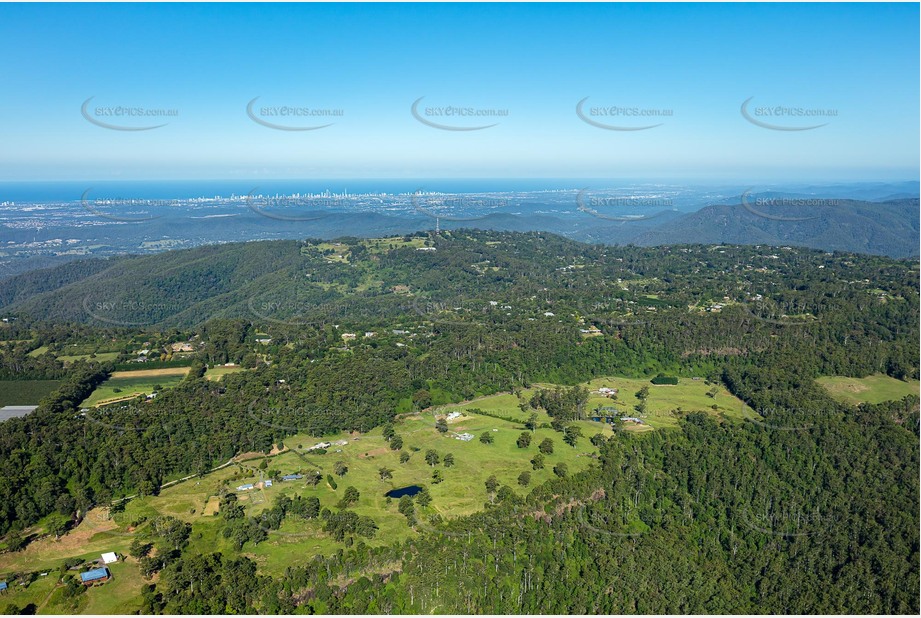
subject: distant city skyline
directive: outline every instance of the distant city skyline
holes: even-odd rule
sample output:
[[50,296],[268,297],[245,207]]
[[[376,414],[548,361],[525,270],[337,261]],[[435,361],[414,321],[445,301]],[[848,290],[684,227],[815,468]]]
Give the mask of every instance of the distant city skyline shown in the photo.
[[489,178],[629,178],[633,180],[753,183],[916,180],[919,166],[919,6],[908,3],[882,4],[397,4],[248,4],[0,5],[0,50],[8,60],[2,74],[6,95],[0,105],[0,181]]

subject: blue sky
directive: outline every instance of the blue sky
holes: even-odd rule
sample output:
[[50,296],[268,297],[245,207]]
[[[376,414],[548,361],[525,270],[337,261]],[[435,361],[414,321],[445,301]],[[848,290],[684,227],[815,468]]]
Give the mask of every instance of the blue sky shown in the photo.
[[[0,180],[252,178],[549,177],[765,181],[917,179],[919,162],[918,4],[704,4],[280,5],[4,5],[0,6],[0,75],[5,95],[0,102]],[[288,126],[335,124],[315,131],[281,131],[263,126],[247,117],[246,104],[257,96],[256,115],[263,106],[342,110],[338,118],[259,118]],[[621,115],[593,119],[623,128],[663,123],[649,130],[615,131],[592,126],[576,115],[576,104],[588,96],[582,112],[611,106],[671,111],[671,116],[649,119]],[[739,108],[751,96],[750,115],[776,107],[830,110],[838,114],[818,120],[789,115],[758,119],[791,129],[826,122],[818,129],[798,131],[768,129],[745,120]],[[483,120],[425,115],[426,108],[449,106],[508,111],[507,116]],[[119,106],[179,110],[169,119],[102,117],[96,108]],[[441,131],[414,118],[409,108],[421,96],[420,113],[431,121],[461,128],[498,122],[495,127],[474,131]],[[83,117],[80,106],[92,96],[89,113],[94,120],[127,127],[168,123],[149,131],[120,131],[100,127]]]

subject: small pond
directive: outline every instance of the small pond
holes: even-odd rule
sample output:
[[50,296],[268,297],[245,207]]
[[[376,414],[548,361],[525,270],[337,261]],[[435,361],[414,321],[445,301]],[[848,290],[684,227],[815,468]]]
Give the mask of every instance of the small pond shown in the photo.
[[414,496],[422,490],[422,487],[417,485],[408,486],[391,490],[385,494],[386,497],[395,498],[400,498],[404,496]]

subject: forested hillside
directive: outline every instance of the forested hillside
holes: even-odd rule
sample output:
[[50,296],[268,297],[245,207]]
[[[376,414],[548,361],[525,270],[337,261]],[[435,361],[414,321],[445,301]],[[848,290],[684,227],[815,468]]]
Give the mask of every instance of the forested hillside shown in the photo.
[[[723,386],[757,412],[748,420],[680,408],[672,411],[678,429],[614,433],[586,471],[519,493],[499,488],[476,516],[421,519],[408,540],[374,549],[344,532],[353,547],[341,555],[298,560],[284,577],[264,575],[245,555],[198,556],[177,543],[159,548],[147,574],[161,573],[145,593],[145,610],[155,612],[810,613],[915,613],[918,605],[918,397],[858,408],[834,401],[814,380],[819,377],[884,375],[899,380],[918,379],[918,264],[884,258],[779,247],[691,246],[613,248],[580,244],[551,235],[470,231],[375,240],[246,243],[68,266],[54,277],[22,276],[4,283],[3,376],[15,379],[65,378],[65,384],[28,416],[0,423],[0,533],[7,551],[22,549],[42,526],[60,534],[77,525],[92,506],[118,504],[121,497],[156,495],[166,481],[206,472],[244,452],[268,453],[296,432],[319,437],[343,430],[365,432],[422,409],[544,383],[577,384],[596,376],[621,375],[648,379],[661,373]],[[155,396],[89,408],[81,404],[116,368],[134,360],[134,347],[168,346],[191,341],[186,378]],[[94,340],[122,345],[114,360],[57,361],[50,352]],[[348,521],[346,504],[337,519],[317,511],[330,530],[371,525],[365,520]],[[211,381],[205,370],[229,362],[244,370]],[[276,526],[291,504],[273,510]]]

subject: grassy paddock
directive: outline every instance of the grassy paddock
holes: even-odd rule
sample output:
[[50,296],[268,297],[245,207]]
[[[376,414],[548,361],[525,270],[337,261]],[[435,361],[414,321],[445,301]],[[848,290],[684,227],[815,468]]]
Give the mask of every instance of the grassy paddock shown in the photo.
[[97,352],[94,356],[90,354],[68,355],[62,355],[57,357],[57,360],[66,363],[70,363],[79,360],[91,360],[98,362],[114,361],[119,356],[119,352]]
[[220,381],[224,375],[235,373],[245,370],[240,366],[216,366],[207,369],[204,375],[205,379],[216,381]]
[[[273,456],[251,458],[223,469],[164,489],[159,495],[131,500],[124,512],[109,520],[104,509],[95,509],[78,528],[57,541],[47,538],[34,542],[22,552],[0,555],[0,576],[22,568],[53,568],[69,557],[96,558],[103,550],[126,553],[134,536],[145,531],[151,518],[168,514],[193,524],[189,553],[221,552],[231,556],[237,553],[221,533],[224,523],[216,509],[216,495],[246,483],[255,483],[273,473],[280,475],[315,470],[332,475],[336,461],[344,461],[349,471],[337,479],[336,491],[324,481],[314,488],[302,481],[276,482],[273,487],[236,492],[248,515],[254,515],[271,506],[279,495],[316,496],[323,507],[335,510],[347,487],[353,486],[361,493],[354,512],[371,517],[380,529],[370,545],[392,544],[418,534],[434,513],[448,519],[476,512],[490,499],[484,483],[491,474],[520,495],[554,477],[553,466],[564,461],[572,474],[595,464],[597,451],[588,440],[596,433],[611,435],[611,428],[601,423],[579,421],[583,434],[574,448],[563,443],[562,435],[544,427],[534,431],[529,448],[519,449],[516,442],[528,414],[518,409],[519,398],[510,394],[500,394],[403,417],[394,423],[396,432],[402,439],[410,460],[401,465],[398,452],[391,450],[379,427],[366,434],[339,433],[321,438],[297,434],[285,440],[286,449]],[[720,388],[713,398],[706,394],[712,386],[682,377],[678,385],[652,385],[646,380],[604,378],[587,383],[592,391],[604,385],[621,389],[617,401],[593,394],[589,403],[589,412],[597,405],[613,405],[632,417],[636,390],[649,385],[647,425],[630,429],[636,431],[673,426],[679,421],[673,410],[708,412],[726,420],[742,418],[742,403]],[[270,532],[268,540],[256,546],[248,543],[241,552],[256,561],[262,573],[281,575],[288,566],[306,563],[316,554],[329,555],[344,547],[322,531],[322,522],[287,519],[280,530]],[[93,590],[80,611],[134,611],[131,600],[142,583],[131,561],[117,566],[129,571],[98,590],[109,590],[104,599]],[[398,510],[398,501],[385,499],[388,490],[414,484],[427,486],[434,500],[428,508],[416,507],[420,525],[412,530]],[[554,452],[546,456],[544,469],[534,471],[530,462],[544,437],[554,440]],[[436,417],[456,409],[464,415],[449,422],[449,433],[441,434],[435,428]],[[329,448],[325,455],[312,454],[306,449],[320,441],[343,441],[347,443]],[[436,450],[441,461],[433,467],[424,460],[427,449]],[[517,484],[518,475],[527,470],[532,478],[527,488]],[[468,443],[454,438],[454,434],[469,432],[477,437]],[[470,412],[475,408],[510,418],[505,420]],[[393,478],[382,481],[378,472],[383,466],[392,470]],[[438,485],[432,483],[432,474],[437,468],[445,479]],[[484,432],[495,438],[492,444],[481,443],[478,438]],[[442,460],[450,452],[456,464],[447,468]],[[171,375],[155,378],[162,386]],[[520,394],[527,400],[533,392],[533,388]],[[548,423],[550,419],[540,412],[539,421]],[[258,469],[264,459],[266,470]]]
[[107,380],[96,388],[92,394],[80,405],[84,407],[93,407],[120,400],[128,399],[152,393],[156,384],[166,389],[180,383],[189,369],[185,368],[171,368],[169,369],[147,370],[116,372]]
[[869,403],[874,404],[886,401],[897,400],[911,394],[919,395],[919,380],[902,381],[882,374],[876,374],[862,378],[856,378],[836,376],[818,378],[816,382],[827,390],[832,397],[838,401],[855,405],[862,403]]
[[[633,407],[639,403],[636,393],[645,386],[650,387],[647,401],[646,426],[628,424],[624,427],[631,431],[646,431],[659,428],[676,427],[681,415],[688,412],[702,411],[726,420],[739,421],[756,414],[749,408],[743,412],[744,403],[732,395],[721,385],[708,385],[702,380],[680,377],[678,385],[653,385],[648,380],[616,377],[607,377],[593,380],[584,384],[593,392],[602,387],[618,388],[617,398],[611,398],[592,392],[585,410],[588,416],[598,407],[614,407],[625,416],[634,417],[638,414]],[[468,402],[444,406],[445,411],[478,408],[485,412],[524,421],[531,411],[522,412],[518,406],[521,401],[528,401],[538,388],[554,388],[549,384],[537,384],[533,389],[522,389],[521,399],[512,394],[500,394],[481,398]],[[606,425],[589,421],[580,421],[584,434],[591,436],[599,431],[607,431]],[[541,410],[538,415],[539,421],[549,423],[551,419]],[[707,394],[714,386],[718,388],[714,398]]]

